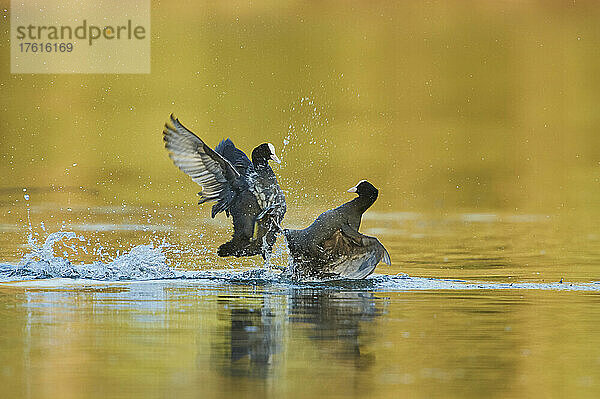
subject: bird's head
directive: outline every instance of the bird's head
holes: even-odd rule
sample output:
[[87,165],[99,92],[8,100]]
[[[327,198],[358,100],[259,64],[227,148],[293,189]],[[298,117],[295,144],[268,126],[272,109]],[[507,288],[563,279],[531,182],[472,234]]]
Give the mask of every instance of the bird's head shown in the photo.
[[278,163],[281,163],[280,159],[276,156],[275,151],[273,144],[269,143],[263,143],[255,148],[252,152],[252,161],[255,165],[260,164],[267,164],[270,159]]
[[377,198],[378,194],[378,190],[372,184],[365,180],[361,180],[353,187],[348,190],[348,192],[357,194],[360,196]]

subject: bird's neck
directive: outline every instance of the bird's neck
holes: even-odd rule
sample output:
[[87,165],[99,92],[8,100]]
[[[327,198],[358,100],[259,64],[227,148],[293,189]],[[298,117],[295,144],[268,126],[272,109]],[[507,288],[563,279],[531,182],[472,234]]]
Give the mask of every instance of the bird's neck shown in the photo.
[[260,159],[261,160],[257,160],[253,159],[253,161],[252,161],[256,170],[266,170],[270,169],[270,167],[268,163],[268,161]]
[[261,156],[255,156],[255,154],[253,153],[251,158],[252,160],[253,165],[254,163],[255,168],[263,168],[268,166],[268,160]]
[[363,213],[370,207],[371,207],[376,200],[377,199],[377,195],[362,195],[364,196],[359,196],[351,201],[350,200],[350,204],[354,207],[358,209],[362,213]]

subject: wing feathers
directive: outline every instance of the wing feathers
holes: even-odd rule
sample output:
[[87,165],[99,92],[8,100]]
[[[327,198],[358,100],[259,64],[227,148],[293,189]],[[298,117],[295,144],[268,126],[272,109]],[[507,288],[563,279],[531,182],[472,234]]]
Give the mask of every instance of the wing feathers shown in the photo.
[[230,162],[214,151],[192,132],[180,123],[172,114],[170,118],[171,126],[167,122],[163,131],[165,145],[171,159],[178,168],[191,177],[193,181],[202,186],[199,203],[210,201],[222,201],[218,207],[213,208],[213,218],[216,213],[227,209],[233,196],[233,188],[234,182],[240,175]]
[[354,237],[349,236],[340,230],[336,230],[332,236],[323,243],[323,248],[329,253],[336,257],[340,257],[367,252],[371,252],[376,256],[380,258],[380,262],[391,265],[391,260],[388,252],[378,239],[374,237],[367,236],[360,233],[355,233],[362,238],[361,243]]
[[382,244],[380,244],[384,252],[381,262],[382,262],[390,266],[392,265],[390,256],[388,252]]
[[221,155],[237,168],[235,169],[243,175],[246,175],[250,172],[254,171],[254,167],[252,163],[245,153],[237,148],[231,140],[228,138],[223,140],[219,143],[215,149],[216,152]]

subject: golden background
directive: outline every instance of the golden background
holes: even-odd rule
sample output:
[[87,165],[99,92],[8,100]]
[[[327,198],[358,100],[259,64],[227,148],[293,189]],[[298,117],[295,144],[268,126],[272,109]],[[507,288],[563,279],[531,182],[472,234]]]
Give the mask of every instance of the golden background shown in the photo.
[[[61,187],[86,203],[144,205],[193,203],[196,186],[172,166],[161,143],[161,128],[172,111],[211,146],[226,136],[247,152],[261,142],[272,141],[280,152],[287,137],[283,165],[277,172],[292,202],[290,214],[298,212],[305,194],[313,204],[318,194],[326,206],[340,202],[340,192],[365,177],[383,191],[376,208],[383,210],[467,210],[558,213],[569,209],[597,213],[600,194],[600,136],[597,130],[600,98],[599,3],[588,1],[492,1],[374,2],[346,1],[308,2],[222,2],[216,6],[192,1],[152,2],[152,73],[147,75],[12,75],[5,68],[0,101],[2,135],[1,188],[35,187],[55,192]],[[1,62],[8,66],[8,7],[4,5]]]

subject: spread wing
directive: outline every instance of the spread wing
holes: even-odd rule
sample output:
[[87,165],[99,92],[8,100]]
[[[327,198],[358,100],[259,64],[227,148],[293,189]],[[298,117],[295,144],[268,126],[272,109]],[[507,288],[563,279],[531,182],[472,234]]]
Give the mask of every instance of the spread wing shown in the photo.
[[391,260],[389,254],[383,245],[375,238],[356,232],[350,235],[341,230],[336,230],[331,237],[323,242],[323,248],[328,257],[331,261],[326,268],[326,272],[337,275],[343,278],[358,279],[363,278],[372,273],[379,262],[381,262],[391,265]]
[[170,118],[171,125],[165,123],[164,136],[165,146],[174,164],[202,187],[199,204],[209,201],[218,202],[213,206],[212,213],[213,218],[217,213],[228,210],[235,193],[234,187],[240,174],[230,162],[213,150],[198,137],[179,122],[172,114]]
[[223,140],[219,143],[215,149],[215,151],[229,161],[241,175],[247,176],[249,173],[254,171],[254,166],[246,154],[235,146],[231,139],[228,138]]

